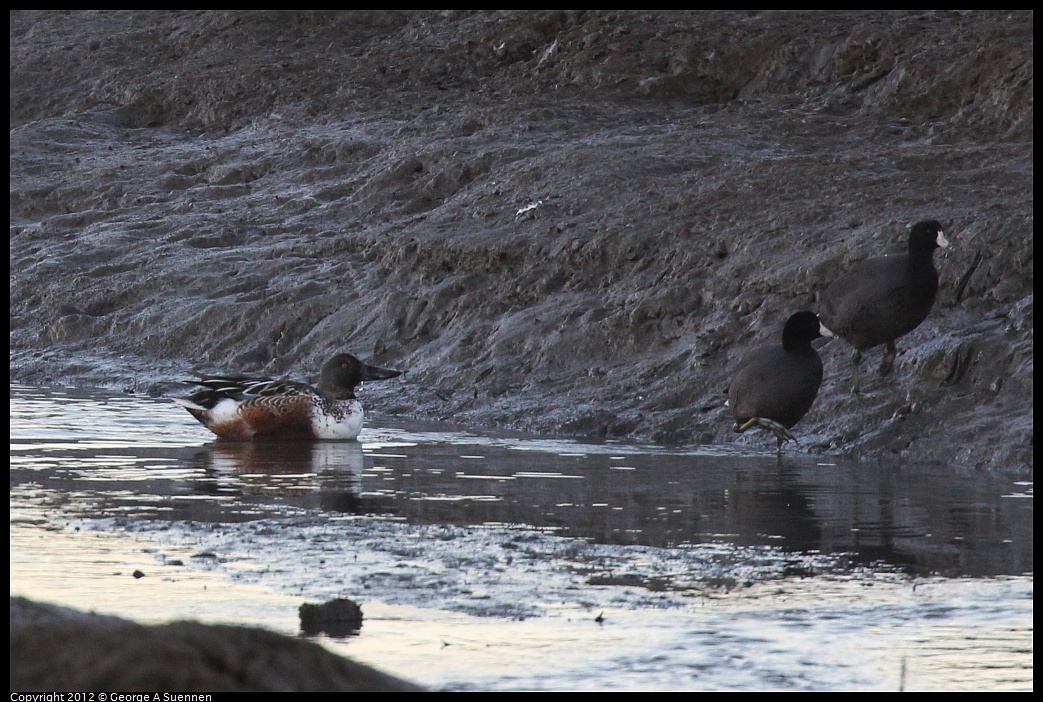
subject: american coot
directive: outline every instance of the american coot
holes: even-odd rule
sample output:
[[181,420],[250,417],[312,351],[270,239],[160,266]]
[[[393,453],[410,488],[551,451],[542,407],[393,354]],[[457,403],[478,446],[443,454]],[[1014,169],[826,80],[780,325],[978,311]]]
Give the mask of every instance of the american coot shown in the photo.
[[886,255],[866,260],[832,283],[823,293],[820,314],[823,324],[837,336],[841,337],[854,347],[852,379],[852,392],[859,393],[859,365],[862,351],[884,343],[885,350],[879,373],[884,376],[891,371],[896,353],[895,340],[915,329],[927,316],[933,305],[938,287],[938,275],[933,262],[933,251],[939,247],[950,247],[938,221],[927,220],[919,222],[912,227],[909,237],[908,253]]
[[734,372],[728,390],[728,402],[735,418],[734,431],[740,433],[755,425],[772,431],[777,439],[777,450],[781,453],[783,442],[796,439],[789,431],[810,409],[815,399],[822,380],[823,370],[821,359],[811,343],[815,338],[833,335],[822,326],[817,316],[808,310],[794,313],[787,321],[782,334],[782,344],[768,344],[760,346],[743,359]]

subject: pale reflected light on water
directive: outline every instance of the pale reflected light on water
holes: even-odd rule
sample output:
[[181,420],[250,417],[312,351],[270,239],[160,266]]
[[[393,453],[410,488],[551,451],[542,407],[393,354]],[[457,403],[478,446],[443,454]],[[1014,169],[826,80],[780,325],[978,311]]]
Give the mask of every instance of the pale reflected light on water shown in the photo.
[[1032,686],[1032,473],[991,474],[943,466],[887,465],[809,456],[744,456],[728,451],[665,451],[656,447],[505,436],[370,417],[358,443],[218,444],[177,405],[158,399],[16,386],[11,389],[11,593],[154,623],[179,618],[257,625],[296,635],[298,605],[346,596],[361,603],[366,618],[358,637],[319,639],[331,649],[432,688],[459,690],[924,690],[1030,690]]

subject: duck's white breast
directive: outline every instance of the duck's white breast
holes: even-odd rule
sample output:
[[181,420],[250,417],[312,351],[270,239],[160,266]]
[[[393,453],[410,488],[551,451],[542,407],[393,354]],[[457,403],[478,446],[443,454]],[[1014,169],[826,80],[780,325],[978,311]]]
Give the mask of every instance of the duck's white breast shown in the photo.
[[345,440],[353,440],[357,438],[362,428],[364,414],[361,404],[356,400],[336,402],[333,406],[316,403],[313,409],[313,427],[317,438],[322,439]]

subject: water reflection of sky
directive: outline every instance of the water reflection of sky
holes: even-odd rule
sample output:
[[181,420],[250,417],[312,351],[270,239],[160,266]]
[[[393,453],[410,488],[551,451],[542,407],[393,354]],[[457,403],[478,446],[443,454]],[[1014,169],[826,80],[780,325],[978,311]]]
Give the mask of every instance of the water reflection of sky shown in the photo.
[[[724,540],[740,545],[768,544],[796,552],[846,553],[859,563],[883,562],[916,573],[938,573],[951,576],[1032,573],[1032,476],[954,470],[951,466],[866,463],[820,456],[743,456],[721,450],[666,451],[647,446],[504,436],[383,420],[368,426],[358,442],[215,443],[178,406],[156,399],[12,388],[11,497],[32,495],[31,501],[61,500],[69,512],[96,518],[116,513],[148,518],[235,521],[283,514],[294,508],[386,517],[418,524],[519,524],[601,543],[675,547]],[[71,492],[90,497],[76,506],[58,496]]]

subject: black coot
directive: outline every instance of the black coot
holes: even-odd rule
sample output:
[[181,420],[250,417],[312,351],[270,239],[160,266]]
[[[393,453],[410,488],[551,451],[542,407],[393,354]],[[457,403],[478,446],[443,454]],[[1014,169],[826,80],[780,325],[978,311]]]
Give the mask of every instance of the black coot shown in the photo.
[[885,351],[879,373],[884,376],[891,371],[896,353],[895,340],[915,329],[926,318],[934,303],[938,287],[938,275],[933,262],[933,251],[939,247],[950,247],[938,221],[926,220],[915,224],[910,231],[908,253],[886,255],[866,260],[832,283],[823,293],[819,313],[823,324],[836,335],[844,339],[853,346],[852,392],[859,392],[859,365],[862,351],[885,343]]
[[782,342],[760,346],[743,359],[734,372],[728,390],[728,402],[735,418],[734,431],[740,433],[755,425],[772,431],[777,439],[777,450],[781,453],[782,443],[796,438],[788,431],[810,410],[822,381],[823,369],[821,359],[810,343],[816,338],[832,335],[821,325],[817,316],[808,310],[794,313],[787,321],[782,334]]

